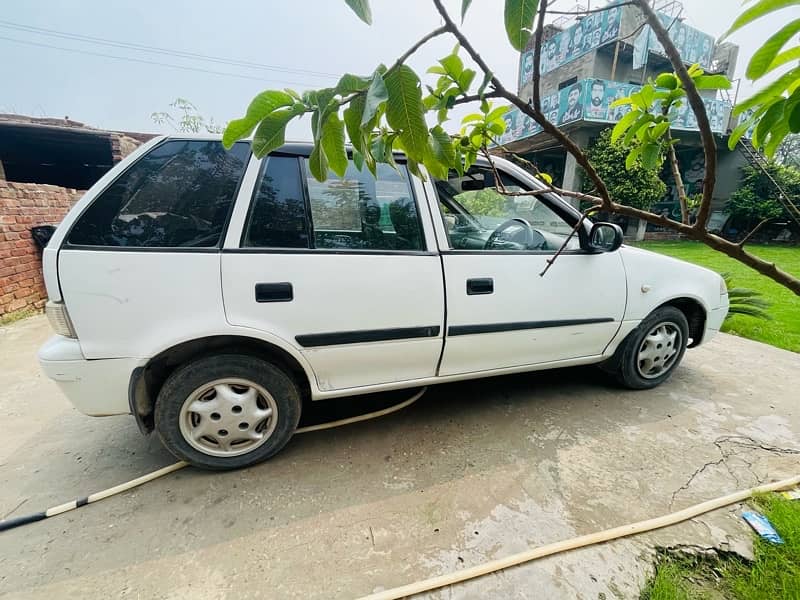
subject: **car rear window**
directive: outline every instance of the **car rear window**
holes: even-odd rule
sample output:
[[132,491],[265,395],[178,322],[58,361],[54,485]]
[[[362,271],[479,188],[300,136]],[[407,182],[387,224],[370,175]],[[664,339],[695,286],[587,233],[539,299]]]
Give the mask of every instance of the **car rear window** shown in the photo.
[[171,140],[157,146],[134,164],[102,192],[79,218],[68,237],[68,244],[84,246],[135,247],[161,248],[192,247],[198,248],[218,246],[250,154],[249,144],[245,142],[236,144],[227,152],[219,141]]

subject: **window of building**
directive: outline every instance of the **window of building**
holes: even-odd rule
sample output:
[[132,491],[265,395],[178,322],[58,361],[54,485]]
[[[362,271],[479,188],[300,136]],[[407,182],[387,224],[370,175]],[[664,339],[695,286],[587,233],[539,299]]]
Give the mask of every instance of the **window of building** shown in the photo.
[[164,248],[185,247],[214,247],[220,245],[222,232],[229,217],[237,189],[250,154],[249,143],[236,143],[229,152],[218,141],[173,140],[158,145],[129,168],[99,195],[79,219],[69,234],[68,243],[73,245]]
[[340,178],[331,172],[323,184],[307,174],[307,182],[314,235],[314,247],[325,249],[386,250],[401,250],[420,251],[426,248],[418,209],[414,198],[406,168],[401,165],[397,171],[387,164],[377,164],[377,178],[366,169],[359,171],[351,161],[344,176]]
[[286,248],[309,248],[308,221],[298,159],[294,157],[272,156],[266,160],[257,183],[242,241],[243,247]]
[[577,75],[559,83],[558,88],[559,91],[576,83],[577,83]]

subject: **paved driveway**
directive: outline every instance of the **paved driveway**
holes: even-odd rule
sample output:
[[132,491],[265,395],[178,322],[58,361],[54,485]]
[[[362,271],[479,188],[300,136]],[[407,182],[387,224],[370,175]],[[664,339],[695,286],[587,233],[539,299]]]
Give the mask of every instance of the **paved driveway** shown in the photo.
[[[529,374],[432,387],[414,406],[389,417],[336,430],[299,436],[273,461],[240,472],[212,474],[188,469],[97,504],[0,535],[0,595],[17,598],[257,598],[348,598],[507,555],[526,548],[658,515],[760,482],[798,474],[798,457],[770,447],[800,449],[800,355],[725,335],[706,346],[691,352],[670,382],[651,392],[626,392],[612,387],[591,367]],[[91,419],[76,412],[37,368],[33,352],[50,333],[44,318],[35,317],[0,330],[0,424],[0,516],[27,514],[127,480],[173,461],[155,438],[141,437],[131,417]],[[647,575],[654,546],[681,544],[718,545],[747,554],[751,535],[739,520],[737,506],[665,530],[541,560],[437,593],[440,598],[634,598]]]

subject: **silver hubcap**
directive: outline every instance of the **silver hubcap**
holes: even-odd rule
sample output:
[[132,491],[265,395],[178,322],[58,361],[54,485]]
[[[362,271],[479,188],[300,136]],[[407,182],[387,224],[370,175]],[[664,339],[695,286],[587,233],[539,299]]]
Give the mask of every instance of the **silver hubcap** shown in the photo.
[[682,332],[673,322],[662,322],[655,326],[642,341],[637,358],[637,368],[640,375],[647,379],[653,379],[662,375],[670,369],[674,364],[682,345]]
[[196,389],[185,401],[180,410],[180,431],[186,442],[195,449],[207,455],[226,457],[248,453],[266,442],[274,431],[277,423],[277,405],[273,397],[262,387],[248,380],[235,378],[226,378],[210,382]]

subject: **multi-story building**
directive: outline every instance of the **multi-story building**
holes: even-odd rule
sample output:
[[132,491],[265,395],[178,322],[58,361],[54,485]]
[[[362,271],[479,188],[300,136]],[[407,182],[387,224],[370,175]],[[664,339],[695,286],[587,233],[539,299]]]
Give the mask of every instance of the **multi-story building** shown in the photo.
[[[602,130],[619,121],[628,110],[627,106],[610,107],[614,100],[629,95],[660,72],[672,72],[672,67],[655,35],[646,24],[641,10],[631,5],[618,5],[621,0],[612,0],[599,12],[590,12],[571,22],[557,22],[546,27],[542,42],[540,93],[543,111],[551,121],[557,124],[582,148],[589,146]],[[552,176],[557,185],[576,190],[581,189],[582,175],[573,157],[569,154],[531,119],[515,109],[506,114],[507,128],[501,142],[507,149],[523,155]],[[659,0],[655,8],[687,65],[699,63],[707,73],[721,73],[733,78],[739,47],[729,43],[717,44],[712,36],[686,24],[683,19],[685,12],[681,4],[673,0]],[[718,96],[713,90],[701,91],[718,148],[719,173],[714,193],[713,217],[710,227],[720,227],[724,216],[724,204],[738,182],[740,169],[746,162],[742,155],[727,149],[733,96],[727,93]],[[698,193],[702,187],[704,161],[696,118],[685,102],[673,117],[673,136],[679,140],[676,149],[688,195]],[[533,98],[533,39],[520,57],[518,94],[527,102]],[[680,219],[680,210],[674,185],[666,168],[663,177],[668,186],[667,195],[651,210]],[[625,223],[627,235],[643,235],[644,228]]]

